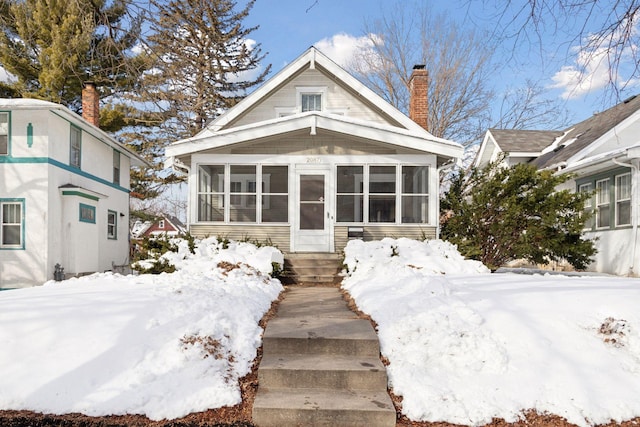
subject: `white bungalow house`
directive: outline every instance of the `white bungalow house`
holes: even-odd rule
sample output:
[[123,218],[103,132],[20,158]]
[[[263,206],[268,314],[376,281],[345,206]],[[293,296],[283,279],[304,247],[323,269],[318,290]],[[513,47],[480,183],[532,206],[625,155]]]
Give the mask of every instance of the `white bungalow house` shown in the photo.
[[415,68],[412,84],[414,96],[411,103],[411,114],[422,126],[396,109],[316,49],[312,47],[235,106],[209,123],[203,131],[191,138],[175,142],[166,149],[167,164],[188,174],[189,201],[188,224],[190,234],[269,240],[285,252],[337,252],[343,248],[350,237],[376,239],[386,236],[435,238],[438,232],[439,169],[456,161],[464,152],[459,144],[433,136],[426,129],[427,72],[422,65]]
[[[129,166],[142,166],[144,161],[91,123],[61,105],[33,99],[0,99],[0,288],[13,288],[37,285],[54,278],[56,263],[62,268],[67,276],[112,269],[112,264],[122,264],[128,262],[129,244]],[[90,84],[83,97],[83,109],[88,118],[97,122],[97,90]]]
[[608,110],[598,113],[586,120],[559,131],[488,130],[475,161],[475,165],[481,167],[498,158],[499,153],[505,152],[508,166],[523,161],[542,169],[548,169],[575,174],[574,178],[562,187],[580,191],[595,192],[586,208],[595,214],[585,230],[586,237],[597,238],[596,245],[598,253],[588,270],[620,275],[640,276],[640,239],[638,235],[640,191],[640,96],[633,96]]

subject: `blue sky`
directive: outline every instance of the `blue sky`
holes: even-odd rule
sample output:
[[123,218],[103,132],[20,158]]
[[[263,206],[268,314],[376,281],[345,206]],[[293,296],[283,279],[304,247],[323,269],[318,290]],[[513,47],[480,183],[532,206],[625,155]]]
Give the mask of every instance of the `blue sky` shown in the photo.
[[[261,43],[263,51],[268,53],[265,63],[272,63],[272,74],[297,57],[313,44],[340,64],[357,48],[359,38],[365,35],[365,20],[374,20],[398,4],[410,3],[421,7],[430,8],[434,12],[446,12],[457,21],[470,28],[491,31],[501,27],[497,7],[501,7],[503,1],[455,0],[422,0],[412,2],[401,0],[257,0],[249,17],[245,22],[246,26],[259,25],[259,29],[252,34],[252,38]],[[547,96],[565,102],[572,122],[577,122],[613,105],[614,101],[604,101],[602,87],[608,76],[608,68],[601,63],[587,65],[581,61],[582,55],[577,46],[579,42],[572,33],[583,21],[578,15],[571,23],[562,22],[560,27],[555,27],[555,21],[549,19],[541,35],[545,51],[541,51],[536,45],[514,47],[513,41],[506,41],[497,52],[497,60],[505,66],[496,70],[492,84],[498,92],[521,84],[528,78],[541,83],[548,91]],[[586,78],[583,84],[575,83],[578,74]],[[636,84],[630,93],[640,92],[640,88]],[[599,4],[606,9],[608,2],[604,1]]]

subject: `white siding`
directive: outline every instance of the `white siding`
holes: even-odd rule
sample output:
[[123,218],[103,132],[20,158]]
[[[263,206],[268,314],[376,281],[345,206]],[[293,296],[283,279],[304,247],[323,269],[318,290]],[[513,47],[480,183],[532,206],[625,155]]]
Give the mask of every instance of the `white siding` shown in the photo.
[[269,97],[249,110],[250,111],[235,122],[230,126],[239,126],[276,118],[277,116],[276,108],[295,108],[297,104],[297,94],[296,87],[327,87],[326,98],[322,101],[325,111],[342,111],[346,116],[382,124],[393,124],[351,93],[319,71],[308,69],[288,82]]

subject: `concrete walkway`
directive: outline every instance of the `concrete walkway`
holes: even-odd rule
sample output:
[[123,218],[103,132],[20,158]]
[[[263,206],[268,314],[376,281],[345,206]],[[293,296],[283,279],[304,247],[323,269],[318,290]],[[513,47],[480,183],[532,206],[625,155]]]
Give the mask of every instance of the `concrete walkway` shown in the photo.
[[393,404],[387,392],[387,382],[386,371],[379,358],[379,343],[375,331],[368,320],[360,319],[347,306],[338,288],[330,287],[292,287],[279,306],[277,316],[268,322],[263,340],[263,357],[258,370],[259,386],[253,409],[253,423],[260,427],[281,426],[395,426],[396,416]]

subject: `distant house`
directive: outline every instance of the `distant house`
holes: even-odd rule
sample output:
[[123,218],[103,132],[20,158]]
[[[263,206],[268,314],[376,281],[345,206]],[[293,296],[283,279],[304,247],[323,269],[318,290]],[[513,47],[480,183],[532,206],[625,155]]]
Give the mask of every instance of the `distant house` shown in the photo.
[[590,269],[594,271],[623,275],[640,275],[640,238],[638,230],[640,212],[638,208],[640,200],[640,97],[634,96],[605,111],[598,113],[586,120],[559,131],[488,130],[474,163],[481,167],[498,158],[500,152],[506,153],[506,162],[509,166],[519,162],[527,162],[541,169],[547,169],[575,174],[575,178],[563,187],[579,191],[594,192],[594,197],[587,203],[587,209],[594,212],[593,218],[587,225],[585,232],[587,237],[597,238],[598,253]]
[[169,215],[164,215],[152,221],[137,221],[135,222],[131,232],[132,237],[137,238],[160,236],[164,236],[173,237],[185,234],[187,230],[185,225],[177,217]]
[[412,80],[411,119],[392,106],[316,49],[312,47],[239,103],[211,122],[196,136],[173,143],[166,150],[167,164],[188,174],[189,208],[187,222],[190,233],[195,236],[216,235],[239,239],[246,237],[262,241],[268,239],[285,252],[337,252],[343,248],[350,237],[377,239],[385,236],[436,237],[438,228],[439,171],[463,155],[460,144],[432,136],[427,130],[427,72],[422,65],[415,68]]
[[131,166],[142,166],[144,161],[98,128],[98,98],[96,88],[89,84],[83,95],[83,111],[88,120],[84,119],[61,105],[33,99],[0,99],[0,288],[23,287],[37,285],[53,278],[56,264],[63,268],[67,276],[112,269],[112,263],[122,264],[128,261],[129,205],[129,170]]

